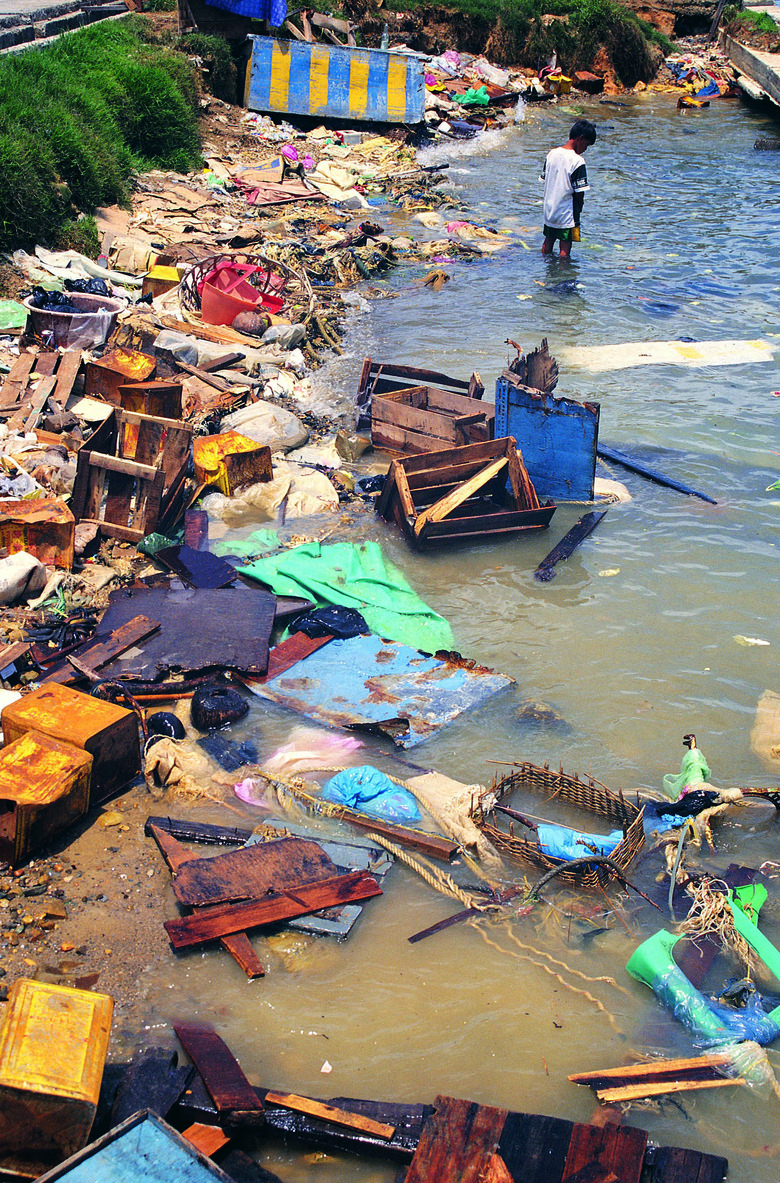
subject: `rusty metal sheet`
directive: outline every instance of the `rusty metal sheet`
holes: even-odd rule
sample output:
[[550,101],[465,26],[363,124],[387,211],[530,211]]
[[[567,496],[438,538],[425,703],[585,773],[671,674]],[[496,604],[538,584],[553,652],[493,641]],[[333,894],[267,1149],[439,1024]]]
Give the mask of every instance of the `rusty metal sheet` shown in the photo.
[[252,692],[331,726],[375,730],[389,734],[398,747],[412,747],[464,712],[480,705],[489,697],[514,683],[512,678],[463,659],[443,660],[427,656],[411,648],[370,635],[333,641],[284,672],[262,684],[250,683]]
[[269,639],[275,613],[275,597],[269,593],[249,588],[199,589],[179,587],[136,590],[112,594],[110,605],[101,623],[101,630],[112,631],[140,613],[160,622],[160,630],[138,647],[106,666],[101,673],[107,678],[158,680],[172,673],[192,674],[211,668],[231,669],[256,676],[267,670]]

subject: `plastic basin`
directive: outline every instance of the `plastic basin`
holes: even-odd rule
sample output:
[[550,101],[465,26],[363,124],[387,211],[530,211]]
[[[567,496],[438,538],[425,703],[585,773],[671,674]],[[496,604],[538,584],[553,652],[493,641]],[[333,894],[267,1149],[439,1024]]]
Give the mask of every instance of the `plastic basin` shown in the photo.
[[262,273],[270,282],[278,277],[268,276],[262,269],[252,265],[240,265],[222,264],[206,276],[201,291],[201,314],[204,321],[217,325],[231,325],[239,313],[262,307],[272,313],[278,312],[283,306],[283,299],[269,291],[262,292],[248,283],[245,277],[255,273]]
[[[78,314],[35,308],[30,297],[25,298],[23,303],[28,312],[33,333],[43,338],[51,335],[51,343],[56,346],[64,346],[80,344],[87,348],[104,343],[115,327],[118,313],[126,306],[126,302],[116,299],[92,294],[70,293],[70,302],[79,310]],[[81,336],[94,338],[89,342],[80,340]],[[99,319],[94,315],[99,312],[108,314]]]

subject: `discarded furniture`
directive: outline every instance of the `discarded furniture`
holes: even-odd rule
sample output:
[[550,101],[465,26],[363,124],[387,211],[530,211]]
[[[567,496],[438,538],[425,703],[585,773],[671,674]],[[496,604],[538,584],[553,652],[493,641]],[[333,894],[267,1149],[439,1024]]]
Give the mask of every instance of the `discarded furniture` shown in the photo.
[[22,979],[12,985],[0,1032],[0,1167],[34,1178],[86,1144],[97,1106],[109,1038],[113,1006],[110,996]]
[[86,751],[35,731],[29,731],[0,750],[0,860],[15,865],[27,859],[32,851],[43,845],[87,812],[89,802],[92,758]]
[[0,719],[6,743],[10,743],[32,730],[72,745],[90,754],[93,758],[90,806],[100,802],[119,789],[136,775],[141,766],[136,713],[54,682],[41,686],[3,709]]
[[97,396],[112,404],[119,406],[121,402],[119,392],[120,387],[129,383],[137,383],[146,382],[153,378],[156,371],[156,359],[148,355],[135,350],[117,347],[104,354],[99,358],[87,362],[85,369],[84,386],[84,394],[91,397]]
[[474,708],[499,691],[513,684],[513,679],[455,655],[426,656],[413,648],[366,634],[344,640],[331,640],[327,645],[303,658],[293,669],[261,681],[246,681],[250,689],[258,695],[325,724],[389,736],[398,747],[409,747],[418,744],[465,711]]
[[373,396],[391,393],[417,385],[431,385],[446,392],[474,399],[481,399],[484,393],[484,385],[475,371],[468,382],[450,377],[442,373],[415,367],[375,361],[371,358],[364,358],[356,396],[356,403],[360,417],[360,427],[370,423],[370,413]]
[[568,1075],[569,1082],[589,1085],[602,1104],[617,1104],[676,1092],[744,1085],[746,1081],[738,1075],[728,1075],[728,1071],[736,1071],[734,1051],[726,1048],[695,1057],[670,1060],[658,1060]]
[[226,496],[232,497],[241,486],[273,480],[273,473],[270,447],[259,445],[253,440],[235,431],[228,431],[221,434],[194,438],[193,443],[193,457],[196,481],[200,484],[215,486]]
[[425,90],[423,64],[417,57],[375,49],[360,49],[335,45],[312,44],[304,41],[287,41],[251,35],[252,51],[247,77],[245,104],[251,110],[347,119],[352,122],[365,120],[392,123],[419,123],[424,117]]
[[599,404],[554,396],[552,392],[557,382],[557,363],[548,355],[546,338],[539,349],[517,359],[496,382],[496,435],[511,434],[519,441],[529,476],[540,496],[561,500],[592,500],[594,483],[600,409]]
[[[514,861],[529,862],[545,871],[565,866],[565,860],[543,852],[534,830],[512,820],[508,826],[498,824],[497,806],[514,791],[522,789],[544,794],[548,801],[554,799],[597,815],[613,825],[623,829],[624,837],[608,856],[622,872],[626,871],[644,844],[642,810],[625,799],[622,792],[615,793],[591,776],[582,781],[578,776],[550,770],[549,765],[539,766],[524,761],[511,774],[500,779],[476,797],[471,812],[472,820],[492,844],[506,857]],[[615,876],[610,868],[595,864],[591,867],[562,870],[556,878],[565,882],[595,889]]]
[[159,528],[161,532],[175,521],[182,506],[192,430],[182,422],[143,415],[116,408],[79,452],[77,472],[71,504],[76,519],[98,522],[103,534],[135,543]]
[[415,550],[438,543],[489,538],[540,529],[548,525],[557,507],[551,502],[541,505],[512,436],[495,440],[393,461],[376,506],[379,516],[396,523]]
[[23,550],[33,555],[46,565],[52,565],[70,570],[73,564],[74,552],[75,518],[65,502],[54,496],[27,500],[8,500],[0,502],[0,545],[12,555]]
[[97,1180],[109,1180],[113,1183],[138,1183],[139,1179],[164,1179],[170,1183],[234,1183],[229,1176],[201,1153],[185,1138],[149,1109],[136,1113],[93,1143],[42,1176],[46,1183],[62,1180],[68,1183],[93,1183]]
[[407,453],[421,453],[439,450],[448,445],[453,446],[487,441],[493,438],[494,415],[489,404],[483,404],[477,399],[451,393],[433,386],[421,385],[382,394],[374,394],[371,405],[371,437],[374,447],[384,447]]

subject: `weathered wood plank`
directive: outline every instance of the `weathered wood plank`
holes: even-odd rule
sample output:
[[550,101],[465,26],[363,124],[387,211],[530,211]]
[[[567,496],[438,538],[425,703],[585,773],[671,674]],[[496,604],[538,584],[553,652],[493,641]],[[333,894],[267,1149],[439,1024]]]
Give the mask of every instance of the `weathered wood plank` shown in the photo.
[[676,479],[663,474],[643,463],[615,449],[599,443],[597,450],[598,455],[613,462],[617,463],[655,483],[671,488],[687,495],[696,497],[712,504],[719,504],[715,499]]
[[510,1113],[507,1117],[499,1144],[499,1153],[516,1183],[560,1183],[574,1123],[552,1117],[530,1114]]
[[247,1079],[235,1057],[213,1028],[206,1024],[177,1021],[172,1024],[179,1039],[201,1077],[220,1114],[238,1111],[245,1113],[255,1112],[262,1118],[263,1104]]
[[194,1074],[192,1066],[178,1066],[178,1053],[159,1048],[146,1048],[137,1055],[127,1068],[118,1088],[111,1113],[112,1124],[118,1124],[142,1109],[149,1108],[164,1118],[180,1098]]
[[425,1126],[406,1178],[406,1183],[482,1183],[485,1170],[496,1151],[507,1116],[507,1111],[439,1095],[434,1102],[435,1112]]
[[508,457],[504,456],[494,460],[476,474],[461,484],[454,490],[421,512],[414,524],[415,533],[419,535],[425,526],[429,523],[439,523],[446,517],[476,493],[499,473],[509,462]]
[[588,1072],[570,1074],[567,1079],[572,1083],[593,1085],[606,1084],[624,1084],[635,1083],[647,1078],[656,1079],[666,1078],[674,1080],[688,1074],[702,1070],[713,1070],[733,1062],[733,1052],[711,1052],[702,1056],[652,1061],[644,1063],[632,1064]]
[[660,1147],[656,1153],[650,1175],[652,1183],[723,1183],[728,1169],[728,1160],[722,1157],[704,1154],[697,1151],[673,1147]]
[[6,377],[0,390],[0,409],[12,407],[20,400],[21,394],[26,385],[37,359],[37,351],[21,353],[15,361]]
[[534,577],[537,581],[544,582],[552,581],[556,574],[555,569],[556,564],[569,558],[576,548],[589,536],[606,514],[607,509],[600,511],[592,511],[583,515],[578,521],[540,563],[534,573]]
[[230,1142],[229,1138],[218,1125],[211,1125],[204,1123],[196,1122],[182,1131],[182,1136],[188,1141],[201,1153],[207,1157],[211,1157],[218,1151]]
[[256,953],[246,933],[242,932],[224,936],[219,940],[222,946],[251,980],[265,975],[265,968]]
[[748,1082],[741,1078],[722,1077],[696,1080],[692,1079],[658,1081],[639,1084],[596,1089],[596,1095],[601,1102],[611,1104],[685,1091],[692,1091],[732,1086],[744,1086]]
[[584,1168],[595,1163],[614,1172],[620,1183],[640,1183],[647,1141],[647,1133],[634,1127],[610,1125],[600,1127],[576,1123],[573,1127],[561,1183],[568,1183]]
[[349,1128],[358,1130],[390,1141],[395,1133],[395,1127],[306,1097],[293,1094],[267,1091],[264,1098],[266,1106],[272,1105],[284,1108]]
[[80,369],[82,361],[82,355],[80,350],[69,351],[62,353],[56,375],[57,382],[52,396],[53,400],[61,409],[65,407]]
[[162,817],[149,816],[145,824],[145,835],[154,837],[153,828],[157,828],[163,833],[182,840],[220,845],[244,845],[251,836],[252,830],[248,828],[230,827]]
[[295,837],[281,837],[266,843],[255,843],[245,848],[211,857],[188,859],[177,867],[173,887],[175,895],[182,903],[193,906],[222,903],[234,900],[259,899],[270,890],[296,889],[301,885],[334,878],[338,875],[338,869],[317,842]]
[[365,872],[356,872],[315,883],[299,886],[294,893],[277,893],[262,900],[252,900],[224,906],[217,905],[196,915],[164,922],[164,926],[175,949],[184,948],[235,933],[279,922],[326,908],[371,898],[382,893],[377,881]]

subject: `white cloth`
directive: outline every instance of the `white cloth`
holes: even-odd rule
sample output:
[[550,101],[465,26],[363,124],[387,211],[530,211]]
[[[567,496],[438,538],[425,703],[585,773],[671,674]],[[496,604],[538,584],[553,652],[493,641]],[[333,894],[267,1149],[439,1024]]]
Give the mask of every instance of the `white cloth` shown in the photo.
[[558,147],[548,152],[543,171],[543,179],[545,183],[543,210],[544,224],[552,228],[562,229],[574,227],[575,223],[573,208],[573,193],[583,193],[589,189],[584,158],[572,149]]

